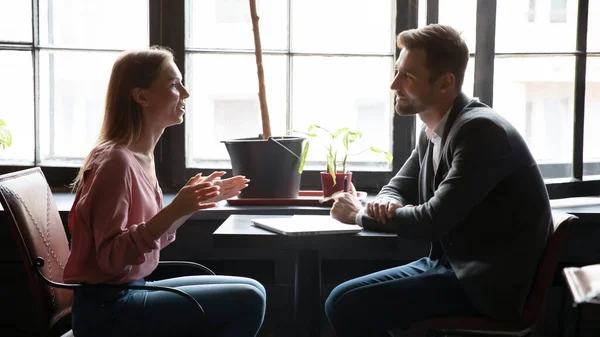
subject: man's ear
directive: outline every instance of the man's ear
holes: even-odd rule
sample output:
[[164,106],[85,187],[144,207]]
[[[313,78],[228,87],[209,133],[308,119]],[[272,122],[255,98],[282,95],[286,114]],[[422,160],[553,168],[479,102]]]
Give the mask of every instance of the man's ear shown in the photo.
[[133,98],[140,106],[145,107],[148,105],[148,101],[144,90],[141,88],[134,88],[131,93]]
[[440,83],[439,81],[440,88],[439,88],[441,92],[453,91],[455,86],[455,78],[454,74],[450,73],[446,73],[440,77]]

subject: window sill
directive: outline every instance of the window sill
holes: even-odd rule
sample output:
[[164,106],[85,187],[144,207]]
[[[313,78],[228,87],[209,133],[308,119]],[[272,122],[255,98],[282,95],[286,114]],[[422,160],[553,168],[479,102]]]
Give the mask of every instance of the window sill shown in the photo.
[[[224,201],[219,203],[217,207],[201,211],[194,214],[190,219],[193,220],[225,220],[229,215],[236,214],[288,215],[297,214],[329,214],[329,207],[287,206],[230,206]],[[551,200],[552,209],[567,212],[578,216],[581,218],[600,218],[600,197],[570,197],[572,198],[555,199]],[[74,199],[74,194],[70,193],[54,193],[55,202],[60,213],[69,213]],[[164,203],[165,206],[171,203],[176,194],[164,194]],[[373,194],[366,198],[368,200],[373,199]]]

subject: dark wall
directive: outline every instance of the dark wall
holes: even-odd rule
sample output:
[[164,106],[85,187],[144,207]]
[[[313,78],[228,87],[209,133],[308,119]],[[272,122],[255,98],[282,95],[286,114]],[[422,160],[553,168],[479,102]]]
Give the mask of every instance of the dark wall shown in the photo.
[[[286,336],[291,326],[292,316],[294,269],[292,252],[271,249],[267,247],[252,250],[234,249],[213,249],[211,235],[222,222],[218,220],[191,221],[178,230],[178,238],[176,242],[163,250],[161,260],[187,260],[203,263],[219,274],[225,274],[252,277],[264,284],[267,290],[268,304],[266,319],[260,336]],[[34,306],[27,287],[27,278],[4,213],[0,211],[0,243],[1,301],[8,312],[0,317],[1,335],[20,336],[32,336],[36,328],[31,319]],[[428,244],[412,244],[408,246],[403,244],[392,250],[369,251],[361,250],[359,246],[353,251],[326,250],[322,251],[322,298],[323,302],[335,285],[357,276],[405,263],[428,253]],[[583,217],[574,223],[569,239],[561,258],[561,267],[600,263],[600,221],[591,217]],[[562,276],[558,269],[554,287],[550,291],[545,313],[538,330],[541,336],[557,336],[561,320],[559,316],[564,287]],[[589,308],[584,311],[582,325],[584,332],[581,336],[600,336],[600,315]],[[568,297],[564,304],[566,311],[564,320],[567,327],[571,319]],[[332,336],[325,318],[322,316],[323,328],[322,336]],[[160,278],[170,275],[153,275]]]

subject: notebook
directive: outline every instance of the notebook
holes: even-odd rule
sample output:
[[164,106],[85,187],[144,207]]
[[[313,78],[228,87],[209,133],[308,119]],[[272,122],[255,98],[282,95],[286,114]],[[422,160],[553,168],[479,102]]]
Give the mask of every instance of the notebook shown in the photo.
[[286,217],[275,217],[255,218],[251,220],[255,226],[277,233],[290,236],[309,235],[340,234],[357,234],[363,229],[357,225],[351,225],[345,224],[334,219],[327,215],[295,215]]

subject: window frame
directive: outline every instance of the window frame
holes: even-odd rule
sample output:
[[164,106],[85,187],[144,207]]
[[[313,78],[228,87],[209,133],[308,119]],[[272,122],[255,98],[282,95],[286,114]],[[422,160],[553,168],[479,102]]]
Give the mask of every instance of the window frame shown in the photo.
[[[190,176],[200,172],[206,175],[216,169],[187,168],[185,164],[185,119],[182,124],[175,127],[168,128],[159,142],[155,155],[159,172],[159,177],[167,189],[174,191],[182,186]],[[353,173],[358,189],[373,193],[378,192],[393,176],[410,155],[415,145],[415,117],[401,117],[395,114],[393,120],[392,153],[394,157],[391,170],[374,172],[360,171],[354,171]],[[161,43],[170,47],[174,50],[178,67],[185,72],[185,54],[186,50],[185,45],[185,23],[177,17],[185,17],[185,0],[177,0],[169,1],[168,12],[162,11],[158,7],[153,10],[159,10],[158,17],[162,16],[162,29],[163,33]],[[395,29],[395,35],[403,30],[417,27],[418,9],[418,0],[396,0],[395,8],[396,12]],[[320,189],[320,171],[306,170],[302,174],[301,189]],[[397,48],[393,58],[397,58],[399,52]],[[225,169],[227,174],[231,174],[231,169]],[[164,31],[165,27],[168,31],[169,35]],[[186,76],[184,72],[184,85]],[[150,12],[154,9],[151,5]]]
[[[561,198],[598,195],[600,190],[600,180],[592,177],[583,177],[583,157],[583,135],[587,56],[600,54],[587,52],[587,33],[589,0],[578,0],[576,42],[576,51],[568,54],[575,57],[575,80],[573,140],[573,155],[571,163],[564,164],[540,164],[540,170],[552,176],[554,172],[563,172],[570,167],[570,177],[557,179],[546,179],[546,185],[551,199]],[[495,52],[496,0],[477,0],[476,42],[475,65],[474,96],[492,107],[493,100],[493,79]],[[149,25],[150,45],[162,45],[170,47],[175,52],[175,63],[184,73],[185,83],[185,0],[149,0]],[[165,193],[175,193],[193,175],[199,172],[209,174],[213,169],[186,168],[185,155],[185,120],[183,124],[167,128],[156,147],[155,152],[157,175]],[[391,171],[373,172],[360,171],[354,172],[358,189],[373,193],[378,192],[401,167],[415,148],[416,132],[415,116],[403,117],[393,114],[392,151],[394,158]],[[39,45],[38,0],[32,0],[32,43],[0,41],[0,50],[19,50],[32,51],[34,77],[35,145],[35,163],[39,163],[39,115],[39,51],[45,48]],[[418,10],[419,0],[395,0],[395,34],[407,29],[416,28],[418,23]],[[53,190],[58,191],[66,191],[80,168],[72,167],[40,166]],[[319,171],[305,171],[302,176],[301,189],[320,189]],[[439,0],[422,0],[427,3],[426,23],[437,23],[439,15]],[[5,166],[0,166],[0,174],[28,168],[33,166]],[[554,55],[557,53],[529,53],[533,55]],[[395,59],[400,54],[397,47],[394,53]],[[514,56],[520,53],[509,53]]]

